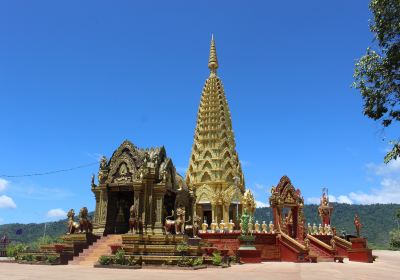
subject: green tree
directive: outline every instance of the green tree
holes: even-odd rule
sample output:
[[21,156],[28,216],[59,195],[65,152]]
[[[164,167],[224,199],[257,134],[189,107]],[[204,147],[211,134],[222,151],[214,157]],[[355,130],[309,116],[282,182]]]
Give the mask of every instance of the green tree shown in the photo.
[[[375,38],[375,51],[370,47],[367,49],[366,54],[357,61],[355,66],[353,87],[361,91],[364,102],[364,108],[363,113],[370,118],[381,121],[384,128],[388,127],[395,121],[400,121],[400,0],[371,0],[369,7],[373,15],[370,25],[370,29]],[[400,157],[400,140],[394,140],[390,142],[393,146],[391,151],[384,158],[385,163]]]
[[390,234],[390,245],[391,249],[395,249],[396,250],[400,249],[400,230],[392,230],[394,231],[390,231],[389,236]]

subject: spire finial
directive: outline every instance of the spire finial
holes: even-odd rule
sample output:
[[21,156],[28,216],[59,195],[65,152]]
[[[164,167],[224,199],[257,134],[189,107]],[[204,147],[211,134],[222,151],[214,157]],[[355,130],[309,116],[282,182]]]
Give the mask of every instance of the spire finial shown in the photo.
[[216,51],[215,43],[213,34],[212,33],[211,40],[210,50],[209,61],[208,66],[211,72],[215,74],[218,67],[218,63]]

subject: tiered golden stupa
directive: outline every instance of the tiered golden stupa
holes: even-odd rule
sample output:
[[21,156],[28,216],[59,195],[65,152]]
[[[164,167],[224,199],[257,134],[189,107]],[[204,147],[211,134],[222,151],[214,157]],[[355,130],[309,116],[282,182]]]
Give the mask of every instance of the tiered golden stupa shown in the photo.
[[215,42],[212,36],[208,66],[210,70],[210,75],[206,81],[203,89],[198,113],[194,139],[189,166],[186,176],[186,182],[189,188],[194,191],[196,198],[195,213],[209,224],[213,221],[218,222],[222,220],[226,223],[231,219],[236,222],[242,210],[242,200],[245,189],[245,184],[241,166],[235,147],[235,142],[230,113],[221,80],[217,75],[218,61],[216,51]]

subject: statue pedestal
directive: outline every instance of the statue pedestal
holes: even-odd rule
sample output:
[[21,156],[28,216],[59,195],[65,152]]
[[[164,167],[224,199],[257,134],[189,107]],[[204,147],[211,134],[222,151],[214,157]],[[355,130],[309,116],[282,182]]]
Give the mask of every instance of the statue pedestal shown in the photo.
[[99,239],[100,237],[91,233],[76,233],[72,234],[67,234],[62,236],[61,239],[65,242],[63,243],[68,244],[72,246],[73,255],[76,256],[80,253],[85,249],[86,249]]
[[367,242],[366,238],[361,238],[357,237],[359,238],[350,238],[350,243],[351,241],[352,245],[351,249],[348,249],[348,253],[349,261],[372,263],[373,261],[372,250],[368,248],[367,247]]
[[255,237],[253,236],[247,235],[243,235],[239,237],[240,242],[240,246],[237,252],[240,258],[240,262],[247,263],[261,263],[261,251],[256,249],[255,244],[254,246]]

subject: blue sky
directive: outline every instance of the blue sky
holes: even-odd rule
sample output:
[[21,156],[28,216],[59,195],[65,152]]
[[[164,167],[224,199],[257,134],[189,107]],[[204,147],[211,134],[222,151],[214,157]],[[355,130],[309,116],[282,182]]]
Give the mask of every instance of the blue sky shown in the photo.
[[[267,202],[270,186],[277,184],[282,175],[288,175],[310,203],[320,196],[322,187],[328,187],[333,200],[352,203],[400,202],[400,162],[396,161],[385,167],[382,162],[389,140],[395,136],[394,129],[382,131],[379,124],[363,116],[361,95],[351,87],[354,62],[372,42],[373,37],[368,28],[368,1],[254,1],[251,5],[242,1],[200,1],[190,4],[185,1],[0,1],[0,174],[9,175],[40,172],[68,168],[94,162],[103,154],[109,157],[124,139],[129,139],[139,147],[165,146],[179,172],[183,174],[188,166],[201,90],[209,73],[207,66],[211,32],[215,37],[220,67],[218,73],[224,84],[231,112],[238,152],[243,166],[247,187],[253,190],[259,205]],[[98,166],[94,165],[74,171],[39,177],[0,178],[0,222],[41,222],[59,218],[70,208],[88,207],[94,210],[94,197],[90,190],[90,174],[97,172]]]

